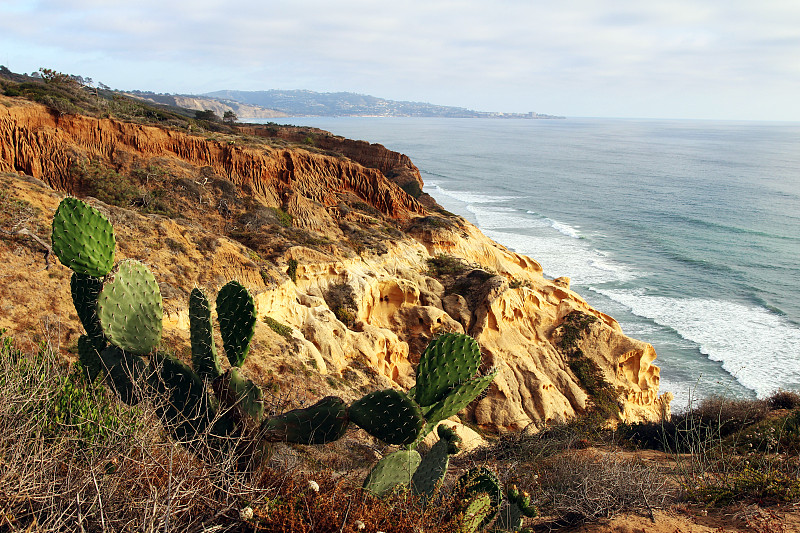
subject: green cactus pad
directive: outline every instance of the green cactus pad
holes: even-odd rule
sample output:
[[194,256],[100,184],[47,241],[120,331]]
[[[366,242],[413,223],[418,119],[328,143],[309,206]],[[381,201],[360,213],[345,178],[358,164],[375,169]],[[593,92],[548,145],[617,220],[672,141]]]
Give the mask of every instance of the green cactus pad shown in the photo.
[[103,365],[98,351],[91,340],[87,335],[81,335],[78,340],[78,358],[90,382],[94,381],[103,369]]
[[235,367],[242,366],[249,350],[249,345],[254,333],[256,320],[255,304],[252,297],[244,286],[236,281],[231,281],[221,288],[217,296],[216,303],[220,330],[226,355],[231,365]]
[[351,421],[372,435],[389,444],[404,445],[414,442],[420,434],[425,423],[420,407],[403,392],[393,389],[387,389],[370,393],[353,403],[349,409],[349,416]]
[[415,494],[424,494],[429,497],[433,495],[444,479],[449,465],[450,455],[458,454],[461,440],[454,431],[444,426],[439,426],[438,431],[439,439],[423,458],[421,463],[414,473],[412,480],[412,489]]
[[491,383],[496,375],[496,370],[484,376],[480,376],[459,385],[448,393],[443,399],[435,404],[425,415],[429,429],[436,426],[439,422],[448,418],[454,415],[463,409],[482,393]]
[[266,441],[277,442],[283,441],[302,444],[321,444],[339,439],[344,435],[349,422],[346,404],[342,399],[334,396],[330,396],[321,400],[311,407],[293,410],[273,418],[265,420],[261,425],[261,434]]
[[490,521],[489,515],[492,514],[492,501],[489,495],[485,493],[479,493],[474,495],[464,504],[460,526],[459,533],[474,533],[480,529],[483,529],[484,525]]
[[421,455],[415,450],[399,450],[386,456],[377,463],[370,472],[365,480],[363,487],[377,496],[381,496],[388,492],[398,485],[409,485],[413,474],[421,462]]
[[531,503],[531,499],[529,494],[525,492],[520,492],[513,484],[507,492],[507,497],[499,514],[498,520],[495,524],[497,527],[505,531],[520,531],[523,525],[524,517],[534,517],[537,513],[536,507]]
[[109,221],[100,212],[78,199],[67,197],[62,200],[57,209],[52,222],[52,245],[53,251],[63,264],[78,273],[98,277],[104,276],[110,272],[114,263],[115,239],[113,228]]
[[495,474],[490,470],[484,467],[477,467],[469,470],[462,475],[458,480],[456,484],[456,490],[461,491],[465,500],[469,500],[480,494],[488,494],[491,504],[489,511],[480,523],[479,528],[483,528],[497,516],[503,499],[503,492],[501,483]]
[[417,378],[415,388],[415,401],[422,406],[429,406],[441,400],[451,388],[473,377],[477,371],[481,360],[480,348],[477,342],[467,335],[452,333],[447,333],[430,342],[421,357],[417,370]]
[[94,347],[98,351],[102,351],[108,343],[103,332],[97,313],[97,305],[98,297],[103,286],[103,281],[99,278],[75,272],[73,272],[70,282],[73,303],[79,318],[86,332]]
[[157,283],[153,275],[147,267],[138,261],[126,260],[120,262],[108,276],[98,298],[97,313],[105,335],[111,343],[126,351],[137,354],[149,354],[155,349],[161,339],[163,314],[161,294]]
[[150,362],[154,372],[154,385],[159,394],[165,401],[157,407],[165,426],[176,440],[183,442],[192,441],[207,429],[210,423],[215,417],[216,413],[210,402],[203,382],[197,374],[185,364],[171,356],[159,353],[155,353]]
[[239,413],[256,421],[260,421],[264,413],[263,394],[260,388],[250,380],[242,376],[238,369],[233,367],[213,382],[214,390],[220,401],[220,407],[227,410],[235,410]]
[[190,292],[189,304],[190,336],[193,368],[203,380],[213,381],[221,375],[221,369],[213,337],[213,329],[209,302],[205,294],[199,288],[195,288]]
[[145,363],[139,356],[126,352],[113,345],[105,348],[99,355],[104,370],[112,388],[118,393],[123,402],[130,405],[138,404],[140,387],[145,384],[147,372]]

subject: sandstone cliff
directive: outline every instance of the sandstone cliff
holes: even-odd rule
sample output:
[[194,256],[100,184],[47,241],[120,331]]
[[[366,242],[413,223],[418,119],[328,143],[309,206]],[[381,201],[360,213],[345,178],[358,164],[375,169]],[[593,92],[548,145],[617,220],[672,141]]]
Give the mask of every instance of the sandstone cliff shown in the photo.
[[[0,214],[0,307],[0,325],[21,336],[42,334],[69,350],[81,331],[70,302],[67,268],[44,259],[52,214],[61,196],[99,190],[92,180],[106,179],[106,186],[125,183],[136,191],[119,206],[91,201],[108,214],[118,233],[118,258],[134,257],[149,263],[160,283],[168,312],[165,318],[167,349],[186,354],[188,321],[186,309],[188,291],[197,284],[212,293],[230,278],[238,279],[254,292],[259,314],[291,327],[291,333],[281,335],[260,321],[247,371],[265,386],[286,389],[291,382],[294,397],[318,398],[331,391],[348,397],[376,387],[413,385],[415,364],[428,339],[443,331],[466,331],[482,345],[485,367],[496,366],[501,371],[488,393],[462,414],[486,428],[521,428],[532,422],[566,419],[591,407],[592,401],[573,372],[559,338],[559,327],[573,310],[598,318],[577,339],[583,354],[594,362],[611,385],[619,389],[623,420],[657,419],[668,407],[669,398],[658,395],[659,375],[652,346],[626,337],[615,320],[593,309],[562,280],[545,280],[540,265],[491,241],[463,219],[440,213],[429,200],[425,205],[406,190],[410,181],[422,184],[415,166],[405,157],[379,146],[316,134],[314,147],[291,144],[293,132],[283,132],[282,143],[269,142],[266,130],[245,129],[246,136],[201,135],[112,120],[57,114],[23,100],[0,97]],[[449,258],[461,266],[455,271],[436,271],[436,261]]]

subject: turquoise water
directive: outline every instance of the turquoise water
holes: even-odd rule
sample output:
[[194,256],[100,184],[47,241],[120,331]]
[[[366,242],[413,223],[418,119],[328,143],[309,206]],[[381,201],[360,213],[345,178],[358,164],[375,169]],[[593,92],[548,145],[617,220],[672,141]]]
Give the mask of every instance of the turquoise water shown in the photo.
[[597,308],[617,318],[627,334],[654,344],[662,372],[662,389],[674,392],[676,409],[693,399],[718,394],[746,397],[764,396],[779,388],[800,390],[800,124],[591,119],[525,120],[356,118],[308,118],[287,119],[288,123],[317,126],[343,136],[377,142],[409,156],[420,169],[427,191],[448,209],[476,223],[489,237],[539,261],[549,277],[570,276],[573,288]]

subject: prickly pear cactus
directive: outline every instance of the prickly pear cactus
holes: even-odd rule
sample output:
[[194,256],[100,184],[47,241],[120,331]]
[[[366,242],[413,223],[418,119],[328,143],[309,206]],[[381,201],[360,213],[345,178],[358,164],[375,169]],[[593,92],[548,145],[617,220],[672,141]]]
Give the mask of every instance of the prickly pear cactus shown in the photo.
[[399,485],[404,485],[408,486],[411,483],[412,475],[421,463],[421,455],[415,450],[406,450],[402,449],[386,456],[377,463],[370,472],[365,480],[363,487],[367,490],[378,496],[382,496]]
[[230,369],[216,380],[213,385],[215,393],[220,402],[220,408],[235,411],[241,415],[234,417],[240,421],[248,418],[256,422],[260,421],[264,414],[263,393],[255,383],[241,375],[240,371],[235,367]]
[[468,405],[484,391],[491,383],[496,375],[496,370],[484,376],[479,376],[463,383],[457,385],[446,395],[429,409],[425,414],[426,419],[428,424],[427,428],[435,427],[439,422],[453,416]]
[[97,315],[97,301],[103,285],[102,279],[89,275],[73,272],[70,282],[72,299],[78,316],[90,340],[97,351],[102,351],[108,343]]
[[439,439],[422,459],[421,463],[414,473],[412,480],[412,489],[415,494],[423,494],[429,497],[433,495],[444,480],[449,464],[450,456],[460,452],[461,438],[451,428],[441,425],[436,429]]
[[205,294],[199,288],[194,288],[190,294],[189,304],[190,336],[193,367],[202,379],[212,381],[221,375],[221,369],[213,337],[213,329],[209,302]]
[[151,365],[153,373],[156,378],[152,380],[156,389],[165,400],[162,404],[156,405],[160,416],[177,441],[184,442],[194,441],[198,435],[206,431],[216,415],[216,411],[211,404],[203,382],[197,374],[185,364],[170,356],[157,353],[151,358]]
[[283,441],[302,444],[321,444],[342,438],[349,423],[347,407],[341,398],[330,396],[321,400],[311,407],[289,411],[278,416],[264,421],[261,425],[260,434],[265,441],[278,442]]
[[235,367],[242,366],[249,350],[249,345],[255,330],[256,314],[254,301],[246,288],[236,281],[231,281],[220,289],[216,302],[220,330],[226,355],[231,365]]
[[505,531],[516,532],[522,529],[524,517],[534,517],[537,513],[536,507],[532,504],[530,495],[526,492],[519,490],[516,485],[511,484],[507,492],[506,499],[495,526]]
[[78,199],[67,197],[62,200],[55,213],[52,225],[52,246],[54,252],[63,264],[77,273],[97,277],[103,277],[110,272],[114,263],[115,239],[113,228],[109,221],[100,212]]
[[123,402],[130,405],[138,404],[140,387],[146,385],[147,373],[146,363],[139,356],[124,351],[118,347],[112,345],[107,347],[99,354],[102,365],[113,388],[120,396]]
[[425,423],[420,407],[403,392],[393,389],[371,392],[349,406],[348,413],[351,421],[372,435],[389,444],[405,445],[414,442],[420,434]]
[[489,496],[491,505],[489,510],[479,524],[479,528],[482,529],[496,517],[499,511],[503,498],[503,492],[501,483],[495,474],[490,470],[484,467],[476,467],[464,473],[457,482],[456,489],[462,493],[465,501],[469,502],[475,496],[481,494],[486,494]]
[[108,276],[98,297],[97,312],[103,332],[112,344],[128,352],[145,355],[153,352],[161,339],[163,314],[161,294],[157,283],[153,275],[147,267],[138,261],[126,260],[120,262]]
[[486,520],[492,512],[492,501],[488,493],[478,493],[471,496],[471,498],[465,503],[459,529],[459,533],[474,533],[480,529],[483,529],[484,525],[491,520]]
[[481,359],[480,349],[477,342],[467,335],[452,333],[447,333],[431,341],[423,353],[417,371],[417,379],[415,387],[415,401],[422,406],[429,406],[441,400],[454,385],[461,383],[472,378],[478,370]]
[[91,340],[87,335],[81,335],[78,341],[78,358],[90,382],[94,381],[103,369],[103,364],[100,358],[100,354]]

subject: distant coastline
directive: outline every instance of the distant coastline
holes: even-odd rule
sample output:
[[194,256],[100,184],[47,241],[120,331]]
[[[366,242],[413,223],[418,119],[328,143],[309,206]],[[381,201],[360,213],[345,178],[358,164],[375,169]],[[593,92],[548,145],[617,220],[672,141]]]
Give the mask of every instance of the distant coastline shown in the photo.
[[[512,113],[479,111],[458,107],[437,105],[423,102],[397,101],[349,92],[323,93],[305,90],[284,90],[248,91],[222,90],[201,95],[205,97],[267,109],[295,117],[402,117],[447,118],[487,118],[510,119],[564,119],[565,117],[534,112],[520,113]],[[261,118],[242,115],[240,118]]]

